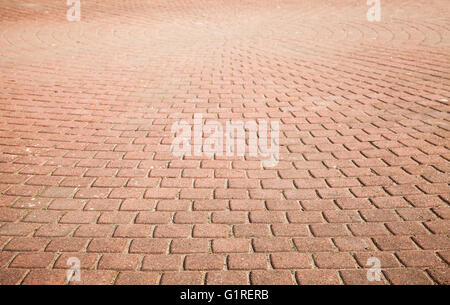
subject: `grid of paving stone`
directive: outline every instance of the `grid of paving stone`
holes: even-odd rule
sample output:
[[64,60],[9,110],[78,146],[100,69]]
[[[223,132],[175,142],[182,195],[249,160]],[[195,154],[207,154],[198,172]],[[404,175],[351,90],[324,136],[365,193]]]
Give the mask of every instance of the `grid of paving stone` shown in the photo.
[[[105,1],[81,0],[81,22],[66,21],[66,0],[0,0],[0,284],[319,284],[449,284],[450,249],[450,150],[450,10],[448,0],[381,1],[381,22],[367,22],[368,7],[365,0],[320,1],[270,0],[208,0],[162,1],[117,0]],[[278,121],[280,160],[275,167],[264,167],[258,158],[247,156],[175,156],[170,149],[174,136],[170,127],[180,119],[192,123],[195,113],[224,124],[228,120],[255,120]],[[68,258],[79,258],[81,265],[81,282],[67,281]],[[368,258],[380,259],[382,272],[380,281],[367,282]]]

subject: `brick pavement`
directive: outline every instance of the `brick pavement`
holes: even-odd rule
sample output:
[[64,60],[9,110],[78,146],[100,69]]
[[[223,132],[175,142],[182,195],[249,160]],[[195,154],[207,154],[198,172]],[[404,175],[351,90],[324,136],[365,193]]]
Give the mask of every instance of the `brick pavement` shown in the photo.
[[[67,259],[77,257],[81,264],[81,283],[90,284],[379,284],[449,284],[450,153],[449,108],[450,89],[450,9],[447,0],[425,1],[381,1],[381,22],[366,21],[366,0],[320,1],[269,0],[175,1],[114,0],[105,2],[81,0],[81,22],[66,21],[66,0],[0,0],[0,284],[66,284]],[[258,159],[247,156],[176,156],[169,150],[173,139],[172,124],[181,119],[191,122],[199,112],[204,118],[224,122],[228,120],[276,120],[280,122],[279,145],[280,160],[275,167],[262,167]],[[381,281],[367,282],[367,260],[372,257],[381,260]]]

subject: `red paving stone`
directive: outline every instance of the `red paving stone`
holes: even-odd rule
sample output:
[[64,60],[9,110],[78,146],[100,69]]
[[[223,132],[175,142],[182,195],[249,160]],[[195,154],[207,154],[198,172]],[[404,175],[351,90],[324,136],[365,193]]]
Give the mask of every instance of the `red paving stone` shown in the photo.
[[[67,260],[75,256],[81,263],[81,283],[91,284],[449,284],[450,212],[450,105],[450,42],[448,1],[382,1],[381,22],[366,21],[366,0],[323,1],[272,0],[188,1],[82,1],[81,22],[67,22],[65,0],[0,1],[0,284],[70,284],[66,278]],[[247,121],[256,120],[279,121],[279,162],[274,166],[263,166],[258,156],[176,156],[170,148],[175,136],[170,127],[181,119],[193,124],[194,114],[225,124],[228,119]],[[372,257],[380,259],[382,274],[379,282],[367,282],[367,260]]]

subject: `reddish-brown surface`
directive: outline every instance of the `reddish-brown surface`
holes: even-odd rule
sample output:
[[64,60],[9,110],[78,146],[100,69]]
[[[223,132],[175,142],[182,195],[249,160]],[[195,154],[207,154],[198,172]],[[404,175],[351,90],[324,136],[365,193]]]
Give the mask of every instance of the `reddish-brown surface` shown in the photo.
[[[76,256],[82,262],[81,283],[124,284],[207,284],[234,283],[269,284],[366,283],[366,260],[372,256],[381,260],[382,276],[380,283],[449,284],[450,177],[449,175],[450,17],[448,0],[424,1],[382,1],[382,19],[380,23],[366,21],[366,0],[325,1],[261,0],[146,1],[132,0],[97,1],[81,0],[81,22],[66,21],[66,0],[0,0],[0,284],[66,284],[67,258]],[[179,119],[192,120],[194,112],[216,120],[261,118],[280,121],[280,162],[273,168],[261,168],[260,162],[249,157],[212,160],[206,157],[178,158],[170,152],[172,124]]]

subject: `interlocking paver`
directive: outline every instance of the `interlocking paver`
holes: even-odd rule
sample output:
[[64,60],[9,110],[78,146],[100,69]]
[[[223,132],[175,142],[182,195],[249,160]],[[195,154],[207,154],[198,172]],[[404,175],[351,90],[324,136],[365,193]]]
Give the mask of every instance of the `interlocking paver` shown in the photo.
[[[0,0],[0,284],[370,284],[367,275],[371,258],[379,259],[381,272],[379,284],[449,284],[450,152],[450,61],[449,9],[447,0],[381,2],[381,21],[372,23],[365,18],[369,7],[364,0],[320,1],[281,0],[217,1],[96,1],[82,0],[80,22],[66,21],[67,6],[60,0]],[[171,147],[176,136],[171,125],[182,120],[194,126],[199,113],[204,117],[202,123],[215,121],[224,128],[228,120],[247,122],[279,121],[279,162],[272,168],[246,150],[243,155],[207,155],[193,138],[193,155],[178,156]],[[69,282],[66,277],[67,261],[74,258],[80,259],[81,282]]]

